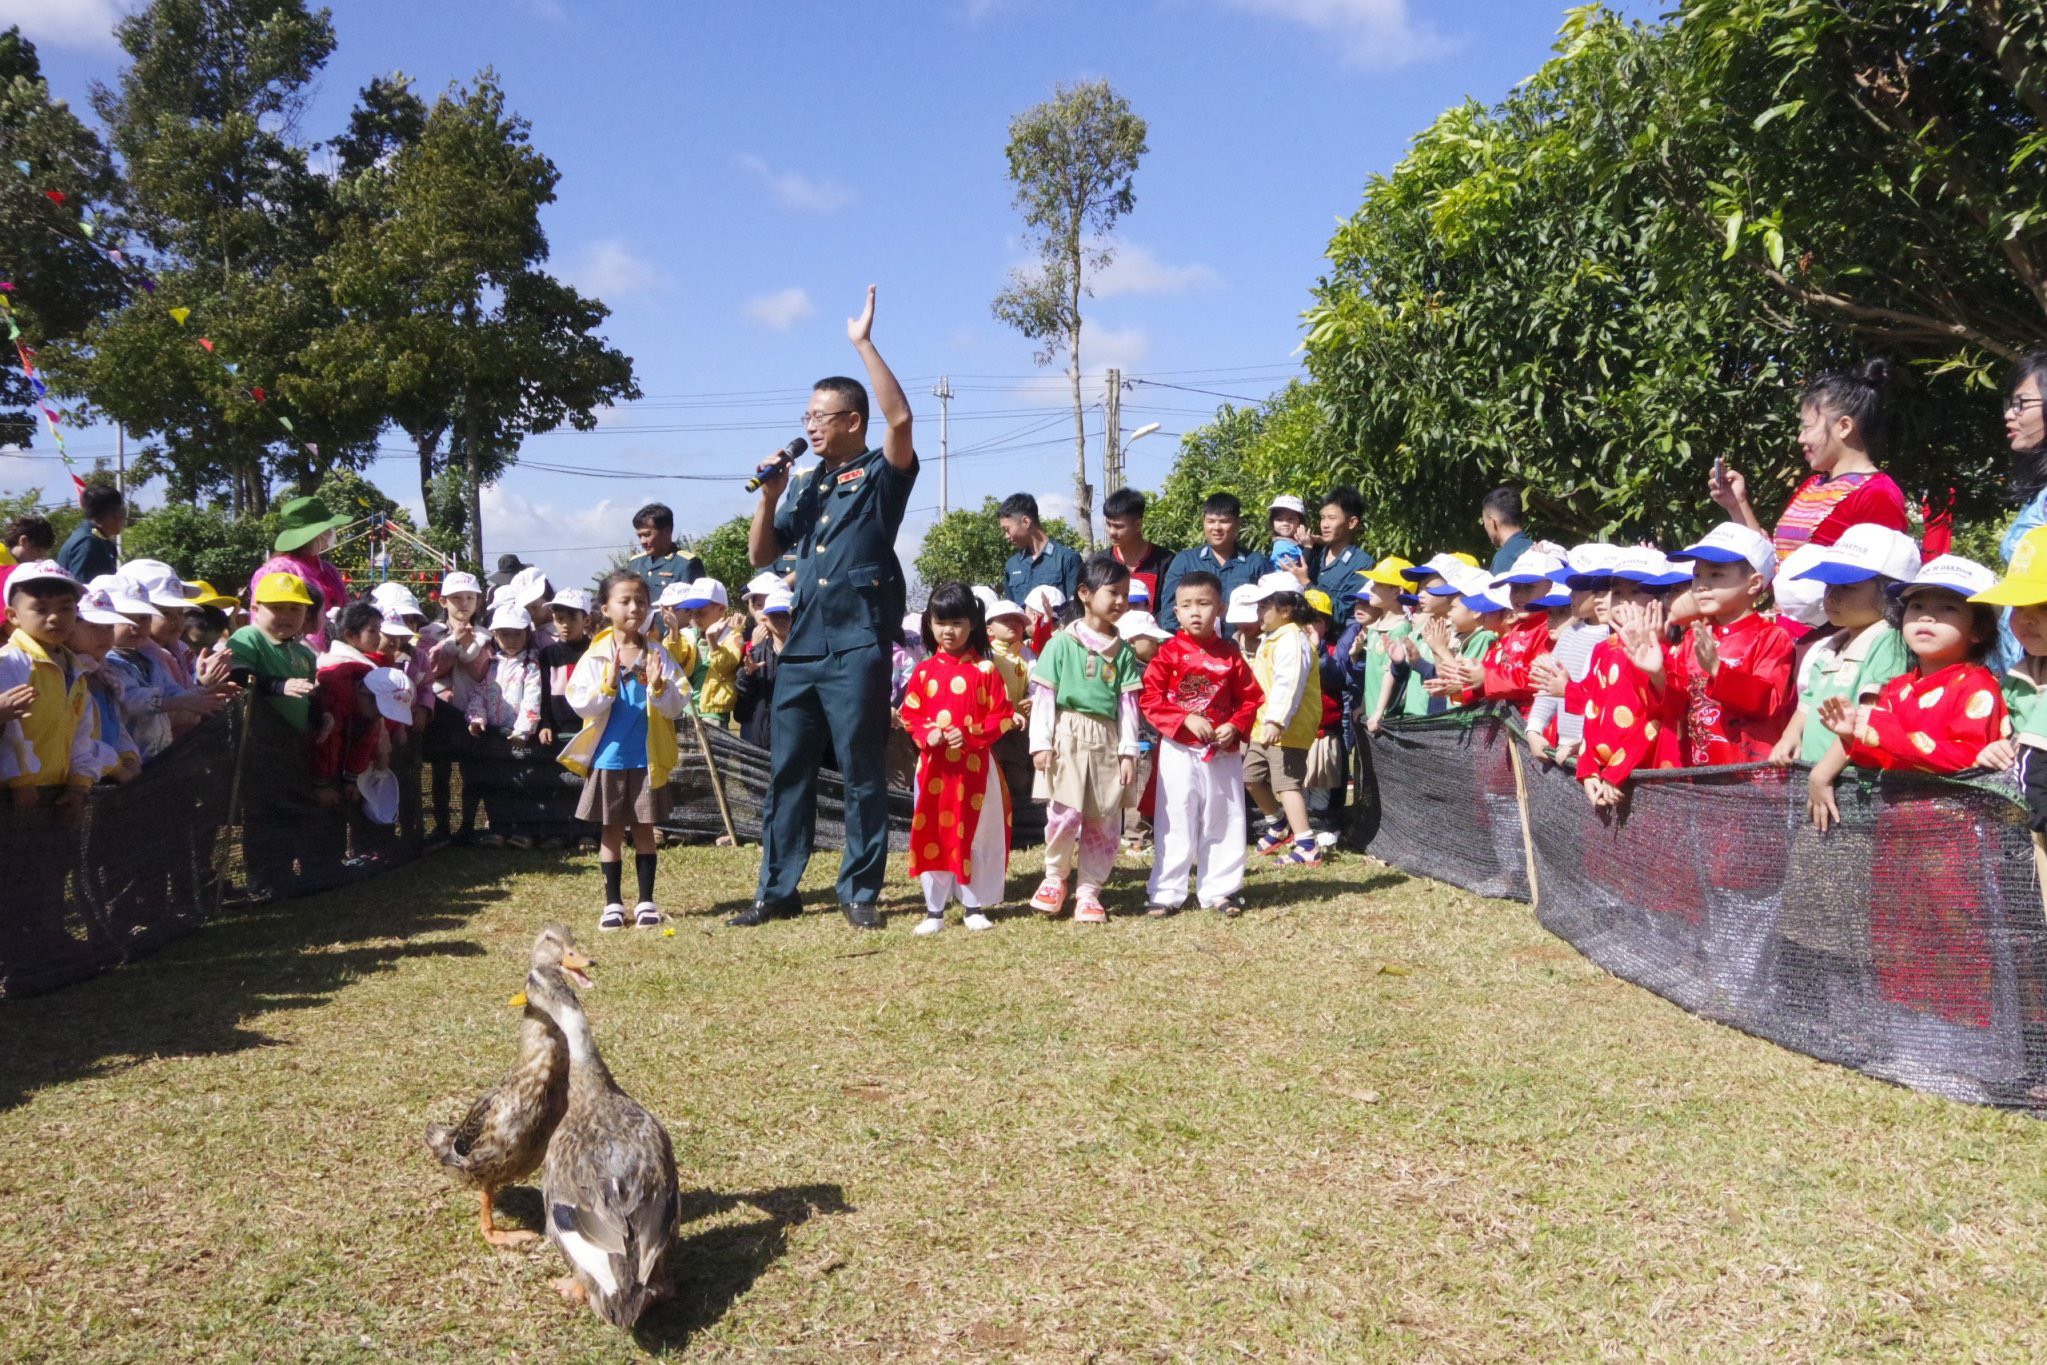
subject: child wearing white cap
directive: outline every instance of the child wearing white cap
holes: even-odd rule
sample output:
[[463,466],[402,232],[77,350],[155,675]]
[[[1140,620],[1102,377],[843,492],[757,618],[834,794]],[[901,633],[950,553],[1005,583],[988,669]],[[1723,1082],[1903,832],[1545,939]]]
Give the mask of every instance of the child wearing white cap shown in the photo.
[[538,651],[541,679],[541,720],[537,738],[543,747],[554,748],[559,740],[563,742],[579,728],[580,722],[566,696],[568,681],[589,646],[592,595],[588,590],[571,588],[558,591],[551,604],[558,639]]
[[508,736],[515,745],[522,745],[536,736],[541,724],[541,672],[537,652],[533,646],[533,620],[525,607],[506,603],[495,610],[490,623],[494,644],[491,673],[484,686],[475,690],[467,719],[471,735],[481,735],[487,730]]
[[1686,767],[1767,761],[1782,736],[1796,703],[1793,641],[1783,627],[1757,613],[1756,605],[1768,590],[1776,565],[1776,549],[1760,531],[1738,522],[1727,522],[1670,558],[1693,565],[1691,596],[1701,616],[1687,630],[1688,639],[1669,652],[1669,675],[1660,682],[1688,701],[1680,757]]
[[339,613],[327,650],[319,655],[312,705],[314,718],[313,775],[324,791],[335,789],[338,783],[351,782],[365,771],[388,765],[389,737],[374,697],[368,692],[364,680],[372,672],[389,666],[389,659],[381,650],[383,619],[381,609],[369,600],[349,602]]
[[730,616],[726,589],[720,581],[706,577],[694,580],[683,605],[694,613],[694,624],[701,638],[694,682],[698,713],[704,722],[729,730],[737,696],[737,676],[746,647],[743,619]]
[[1312,866],[1321,863],[1320,849],[1309,821],[1304,790],[1308,753],[1319,731],[1322,711],[1320,674],[1313,644],[1300,622],[1307,609],[1296,577],[1278,569],[1259,580],[1262,632],[1252,670],[1264,695],[1244,761],[1244,776],[1248,791],[1268,823],[1257,842],[1260,854],[1278,855],[1285,866]]
[[140,774],[144,756],[124,720],[121,683],[104,664],[117,627],[133,628],[103,589],[88,588],[79,601],[79,610],[67,642],[85,673],[100,753],[96,772],[100,780],[125,783]]
[[1873,699],[1885,684],[1914,666],[1901,632],[1887,619],[1891,588],[1909,582],[1920,569],[1920,551],[1908,535],[1874,523],[1862,523],[1849,527],[1833,546],[1804,548],[1806,566],[1798,575],[1823,593],[1819,604],[1828,628],[1816,633],[1798,670],[1798,705],[1770,758],[1779,765],[1820,763],[1834,744],[1835,735],[1816,719],[1827,699],[1843,695],[1861,704]]
[[742,739],[763,749],[771,749],[772,729],[772,701],[780,654],[787,640],[793,612],[793,595],[787,587],[778,585],[761,595],[761,637],[748,647],[736,679],[736,700],[733,714]]

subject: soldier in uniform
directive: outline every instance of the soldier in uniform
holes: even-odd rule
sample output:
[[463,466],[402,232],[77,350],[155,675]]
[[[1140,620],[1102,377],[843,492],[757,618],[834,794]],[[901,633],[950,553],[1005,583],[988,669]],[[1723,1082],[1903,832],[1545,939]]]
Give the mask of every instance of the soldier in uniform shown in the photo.
[[763,857],[755,904],[728,922],[746,927],[799,913],[798,885],[812,848],[820,754],[835,753],[845,788],[845,841],[836,893],[841,911],[856,929],[882,928],[878,899],[886,871],[888,803],[884,768],[890,725],[891,647],[904,614],[907,589],[893,546],[920,466],[912,445],[912,415],[901,387],[871,341],[876,291],[870,286],[862,316],[848,321],[848,335],[864,364],[886,428],[878,448],[870,445],[868,390],[854,379],[834,377],[816,383],[802,421],[819,463],[794,482],[779,459],[763,466],[761,496],[749,533],[749,559],[759,569],[793,552],[793,612],[772,699],[771,775],[763,810]]
[[639,576],[647,585],[650,602],[657,601],[665,588],[678,581],[686,585],[706,575],[701,559],[678,548],[674,539],[674,517],[670,508],[661,503],[650,503],[634,514],[633,525],[642,553],[630,558],[625,567]]

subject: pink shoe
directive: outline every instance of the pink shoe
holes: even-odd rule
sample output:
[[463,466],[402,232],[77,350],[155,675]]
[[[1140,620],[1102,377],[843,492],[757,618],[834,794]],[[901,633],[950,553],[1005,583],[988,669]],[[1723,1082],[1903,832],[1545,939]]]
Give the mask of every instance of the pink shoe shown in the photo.
[[1108,922],[1108,915],[1095,888],[1082,886],[1077,893],[1074,919],[1075,923],[1092,924],[1104,924]]
[[1031,898],[1030,904],[1033,909],[1049,916],[1057,916],[1062,912],[1066,893],[1065,879],[1048,875]]

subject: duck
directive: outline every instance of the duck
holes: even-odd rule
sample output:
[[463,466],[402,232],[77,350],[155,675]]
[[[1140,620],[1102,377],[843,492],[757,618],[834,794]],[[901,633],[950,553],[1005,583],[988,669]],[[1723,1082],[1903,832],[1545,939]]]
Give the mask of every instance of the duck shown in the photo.
[[631,1331],[648,1309],[672,1294],[670,1258],[681,1203],[671,1138],[662,1123],[618,1086],[602,1059],[579,999],[568,983],[572,966],[586,989],[590,961],[571,953],[560,976],[528,997],[548,1014],[565,1039],[569,1060],[568,1108],[548,1147],[542,1181],[546,1236],[563,1254],[571,1273],[552,1284],[567,1300],[588,1304],[608,1324]]
[[567,926],[552,924],[538,932],[531,951],[526,995],[514,999],[524,1007],[515,1062],[502,1079],[472,1104],[463,1119],[455,1125],[430,1124],[425,1133],[425,1145],[462,1183],[480,1191],[480,1233],[489,1245],[504,1248],[539,1242],[541,1233],[497,1228],[493,1217],[496,1192],[539,1171],[553,1135],[569,1107],[569,1053],[564,1035],[545,1011],[532,1002],[537,987],[542,992],[567,979],[589,981],[578,966],[573,936]]

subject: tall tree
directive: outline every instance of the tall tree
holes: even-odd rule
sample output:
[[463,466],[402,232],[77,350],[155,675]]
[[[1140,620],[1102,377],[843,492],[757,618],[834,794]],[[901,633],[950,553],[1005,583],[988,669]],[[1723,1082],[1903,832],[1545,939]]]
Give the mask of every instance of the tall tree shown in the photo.
[[343,149],[343,198],[363,206],[343,219],[338,242],[324,261],[343,317],[309,346],[306,361],[322,393],[339,406],[374,401],[408,434],[416,452],[423,499],[436,523],[448,520],[448,469],[455,472],[472,557],[482,559],[481,490],[509,468],[526,436],[560,428],[591,429],[602,406],[639,397],[630,358],[609,346],[597,332],[610,311],[544,271],[549,246],[538,219],[560,176],[551,161],[531,146],[529,123],[509,111],[494,75],[485,71],[471,88],[458,88],[439,98],[420,120],[389,86],[368,88]]
[[67,389],[149,439],[139,472],[164,475],[175,499],[225,495],[236,511],[263,511],[279,477],[308,490],[332,467],[359,467],[372,456],[380,413],[308,403],[301,358],[310,340],[335,323],[335,311],[317,266],[334,211],[329,182],[308,167],[307,149],[294,139],[308,87],[335,47],[330,15],[299,0],[154,0],[115,30],[131,62],[114,88],[96,88],[94,101],[126,170],[125,211],[154,255],[155,293],[138,293],[73,347],[60,348],[53,368]]
[[1034,266],[1016,270],[992,304],[995,317],[1038,344],[1037,363],[1047,366],[1065,354],[1074,410],[1076,453],[1076,512],[1086,543],[1093,544],[1092,488],[1088,481],[1081,361],[1082,297],[1093,295],[1086,276],[1109,265],[1115,251],[1108,237],[1118,220],[1134,208],[1134,175],[1146,147],[1147,124],[1105,80],[1055,86],[1054,98],[1023,112],[1012,121],[1007,149],[1008,175],[1016,187],[1014,202],[1038,258]]
[[[118,226],[107,217],[118,185],[108,155],[99,138],[62,101],[52,99],[34,46],[12,27],[0,32],[0,176],[0,278],[12,285],[8,298],[23,344],[35,351],[49,341],[78,336],[92,321],[120,304],[120,276],[93,243],[119,247]],[[41,399],[18,364],[12,345],[0,344],[0,443],[32,444],[40,422],[37,409]],[[89,237],[82,225],[100,220]]]

